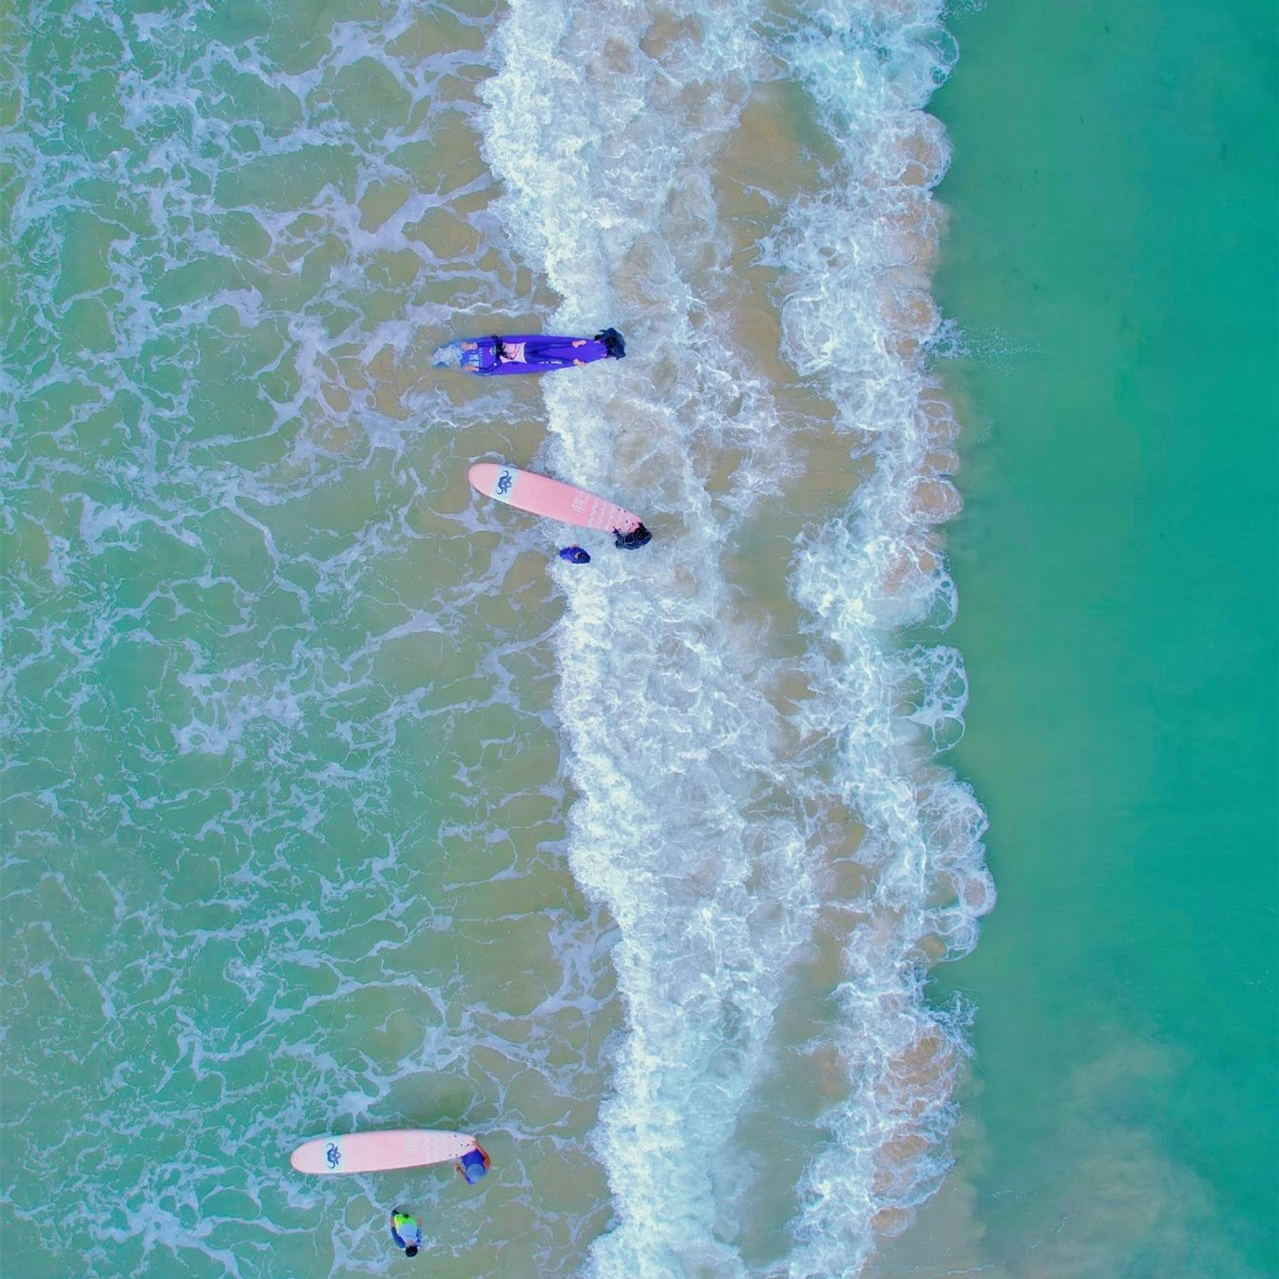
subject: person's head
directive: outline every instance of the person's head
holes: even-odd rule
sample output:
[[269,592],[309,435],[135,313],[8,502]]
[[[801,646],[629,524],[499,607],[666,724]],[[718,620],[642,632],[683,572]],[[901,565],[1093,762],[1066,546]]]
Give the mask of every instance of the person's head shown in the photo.
[[418,1246],[414,1244],[411,1244],[406,1247],[405,1251],[406,1257],[414,1257],[419,1252]]
[[625,347],[623,337],[614,328],[608,328],[597,334],[595,340],[604,344],[607,356],[612,358],[619,359],[625,357]]
[[646,545],[652,540],[652,533],[640,521],[634,529],[627,533],[623,533],[618,529],[614,528],[615,541],[614,545],[620,549],[637,549]]

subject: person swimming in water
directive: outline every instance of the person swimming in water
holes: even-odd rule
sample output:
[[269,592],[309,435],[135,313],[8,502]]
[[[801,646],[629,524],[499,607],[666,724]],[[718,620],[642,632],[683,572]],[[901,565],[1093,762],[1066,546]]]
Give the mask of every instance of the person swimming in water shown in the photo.
[[406,1256],[411,1257],[417,1255],[423,1239],[421,1223],[414,1217],[397,1207],[391,1212],[390,1225],[391,1235],[397,1246],[404,1250]]
[[616,548],[630,550],[642,547],[652,540],[652,533],[640,522],[634,529],[624,534],[618,529],[613,529],[615,540],[614,544]]
[[607,354],[607,358],[620,359],[625,357],[625,345],[621,334],[615,329],[610,327],[596,334],[593,340],[603,344]]
[[487,1175],[491,1162],[490,1158],[484,1150],[477,1144],[474,1148],[463,1155],[459,1161],[455,1164],[455,1168],[468,1185],[474,1184]]
[[577,545],[561,548],[558,553],[560,558],[572,564],[586,564],[591,562],[591,557],[585,549]]

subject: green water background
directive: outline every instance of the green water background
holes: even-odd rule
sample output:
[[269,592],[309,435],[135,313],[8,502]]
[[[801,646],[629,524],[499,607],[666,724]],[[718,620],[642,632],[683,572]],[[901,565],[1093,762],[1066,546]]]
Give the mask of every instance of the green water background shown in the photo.
[[958,1263],[1012,1276],[1236,1276],[1277,1273],[1276,990],[1276,522],[1276,45],[1274,9],[1250,0],[1220,6],[995,4],[951,19],[963,57],[931,107],[947,125],[956,158],[939,194],[953,213],[937,290],[945,311],[962,325],[971,352],[951,370],[968,424],[961,485],[968,506],[949,536],[962,607],[952,637],[965,655],[971,686],[967,736],[954,757],[990,812],[990,862],[1002,896],[974,954],[942,975],[975,1002],[974,1059],[951,1181],[908,1236],[886,1251],[880,1273],[951,1274]]

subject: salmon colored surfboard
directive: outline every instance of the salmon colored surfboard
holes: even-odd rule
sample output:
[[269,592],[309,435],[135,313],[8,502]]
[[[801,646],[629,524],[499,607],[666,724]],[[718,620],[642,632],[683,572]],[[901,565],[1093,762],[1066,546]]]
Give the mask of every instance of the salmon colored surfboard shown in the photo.
[[478,463],[469,468],[468,478],[473,487],[483,494],[528,512],[570,524],[599,530],[629,533],[640,526],[641,520],[631,512],[592,493],[554,479],[502,464]]
[[292,1167],[301,1172],[325,1175],[371,1172],[423,1166],[456,1160],[478,1146],[474,1136],[447,1131],[402,1129],[315,1138],[301,1145],[291,1155]]

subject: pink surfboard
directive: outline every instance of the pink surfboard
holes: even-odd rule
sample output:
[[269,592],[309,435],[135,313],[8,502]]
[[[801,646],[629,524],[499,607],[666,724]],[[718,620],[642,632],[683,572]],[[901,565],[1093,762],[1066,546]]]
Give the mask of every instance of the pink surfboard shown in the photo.
[[485,495],[537,515],[592,529],[630,533],[640,526],[641,521],[635,514],[592,493],[554,479],[502,464],[478,463],[469,468],[468,478],[472,486]]
[[321,1137],[304,1143],[291,1154],[292,1167],[301,1172],[324,1175],[362,1173],[416,1167],[457,1160],[478,1146],[474,1136],[447,1131],[402,1129]]

